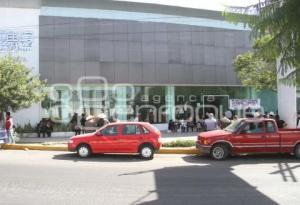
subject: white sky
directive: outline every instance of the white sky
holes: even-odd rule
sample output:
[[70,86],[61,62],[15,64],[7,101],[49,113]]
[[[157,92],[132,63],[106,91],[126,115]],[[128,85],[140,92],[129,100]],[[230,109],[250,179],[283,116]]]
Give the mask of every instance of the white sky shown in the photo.
[[113,0],[116,1],[123,1],[147,3],[152,3],[166,5],[170,5],[183,7],[194,8],[223,11],[225,9],[225,5],[228,6],[246,6],[254,4],[258,2],[260,0]]

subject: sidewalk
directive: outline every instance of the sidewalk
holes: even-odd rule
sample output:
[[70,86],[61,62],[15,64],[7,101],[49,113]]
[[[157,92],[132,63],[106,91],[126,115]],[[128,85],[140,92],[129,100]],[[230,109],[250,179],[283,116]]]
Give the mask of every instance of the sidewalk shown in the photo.
[[[16,143],[18,144],[10,144],[2,145],[1,147],[2,149],[17,150],[29,150],[52,151],[68,151],[67,144],[69,137],[58,137],[44,138],[30,137],[26,137],[24,138],[20,138],[20,140]],[[194,140],[196,141],[198,133],[196,132],[191,132],[187,133],[163,133],[162,136],[162,141],[163,143],[177,140]],[[161,149],[156,153],[161,154],[202,154],[195,147],[177,148],[171,148],[161,147]]]
[[[19,144],[33,144],[37,143],[50,144],[65,144],[68,142],[69,138],[70,137],[56,137],[46,138],[28,137],[23,137],[25,138],[20,138],[20,140],[16,143]],[[162,133],[162,141],[163,143],[172,141],[181,140],[194,140],[196,141],[198,133],[199,132],[188,132],[184,133]]]

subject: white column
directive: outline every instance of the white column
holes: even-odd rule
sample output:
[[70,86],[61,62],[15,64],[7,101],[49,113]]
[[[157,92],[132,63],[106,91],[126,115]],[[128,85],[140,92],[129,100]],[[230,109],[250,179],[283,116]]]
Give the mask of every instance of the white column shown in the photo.
[[165,95],[167,96],[166,101],[166,105],[167,121],[171,120],[175,120],[175,87],[173,86],[166,86],[166,93]]
[[118,117],[117,116],[118,120],[125,121],[127,120],[127,111],[126,94],[126,87],[120,86],[119,85],[116,89],[116,95],[117,97],[116,102],[116,106],[115,106]]
[[[277,86],[278,106],[278,113],[280,116],[280,118],[286,122],[288,127],[290,128],[294,128],[296,127],[297,109],[297,105],[296,101],[297,99],[296,90],[296,86],[292,85],[285,85],[279,82],[280,80],[281,79],[289,73],[294,71],[294,69],[290,69],[285,75],[281,75],[279,71],[277,77]],[[280,61],[280,57],[278,60],[277,58],[277,70],[279,70]]]

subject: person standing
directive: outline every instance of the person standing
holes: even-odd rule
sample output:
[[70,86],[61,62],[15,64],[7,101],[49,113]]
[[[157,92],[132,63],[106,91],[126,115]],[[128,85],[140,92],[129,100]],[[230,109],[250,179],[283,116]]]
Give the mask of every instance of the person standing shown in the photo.
[[287,125],[284,120],[281,120],[279,115],[277,115],[279,114],[275,115],[275,121],[277,125],[278,128],[281,129],[286,127]]
[[214,117],[214,114],[213,113],[209,113],[208,117],[209,115],[209,118],[207,119],[205,119],[206,130],[209,131],[218,129],[217,121]]
[[75,133],[75,135],[79,135],[81,131],[79,126],[78,125],[78,114],[75,112],[70,122],[71,126],[71,128]]
[[81,130],[82,134],[85,134],[86,132],[85,128],[86,120],[86,114],[84,113],[82,113],[80,122],[81,126]]
[[51,118],[48,118],[46,122],[46,129],[47,137],[51,138],[49,137],[51,137],[51,133],[53,132],[53,120],[52,122]]
[[220,120],[220,128],[223,129],[227,127],[227,126],[231,124],[231,120],[226,116],[226,114],[225,112],[222,116],[222,118]]
[[8,143],[10,144],[14,143],[13,132],[13,120],[11,116],[11,114],[12,113],[8,112],[6,114],[6,121],[5,126],[8,138]]

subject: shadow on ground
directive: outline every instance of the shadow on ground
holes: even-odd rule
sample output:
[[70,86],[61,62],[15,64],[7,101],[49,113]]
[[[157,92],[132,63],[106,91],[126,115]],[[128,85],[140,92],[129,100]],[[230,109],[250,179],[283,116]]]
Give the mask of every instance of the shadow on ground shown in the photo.
[[[296,183],[298,182],[297,177],[293,174],[293,170],[300,167],[300,161],[288,155],[271,155],[249,156],[243,156],[233,157],[225,161],[214,161],[207,157],[191,156],[192,155],[182,157],[184,161],[193,164],[190,166],[172,167],[168,167],[152,171],[155,177],[156,190],[149,191],[146,195],[136,200],[131,204],[156,205],[160,204],[167,205],[194,205],[205,204],[209,205],[213,204],[232,205],[236,204],[241,205],[248,205],[259,204],[268,205],[279,204],[239,177],[232,173],[233,166],[247,164],[265,164],[267,163],[278,164],[279,170],[270,174],[281,174],[284,182],[289,174],[289,179]],[[157,200],[145,202],[145,199],[152,194],[157,194]],[[143,174],[143,172],[138,172],[134,173],[125,173],[122,175],[134,175]],[[290,163],[299,163],[296,165],[291,167]]]
[[142,161],[144,160],[140,159],[138,155],[126,155],[108,154],[96,154],[91,156],[87,158],[80,158],[77,154],[73,153],[69,153],[65,154],[62,154],[54,155],[53,159],[58,160],[64,160],[78,162],[125,162],[123,163],[134,162]]

